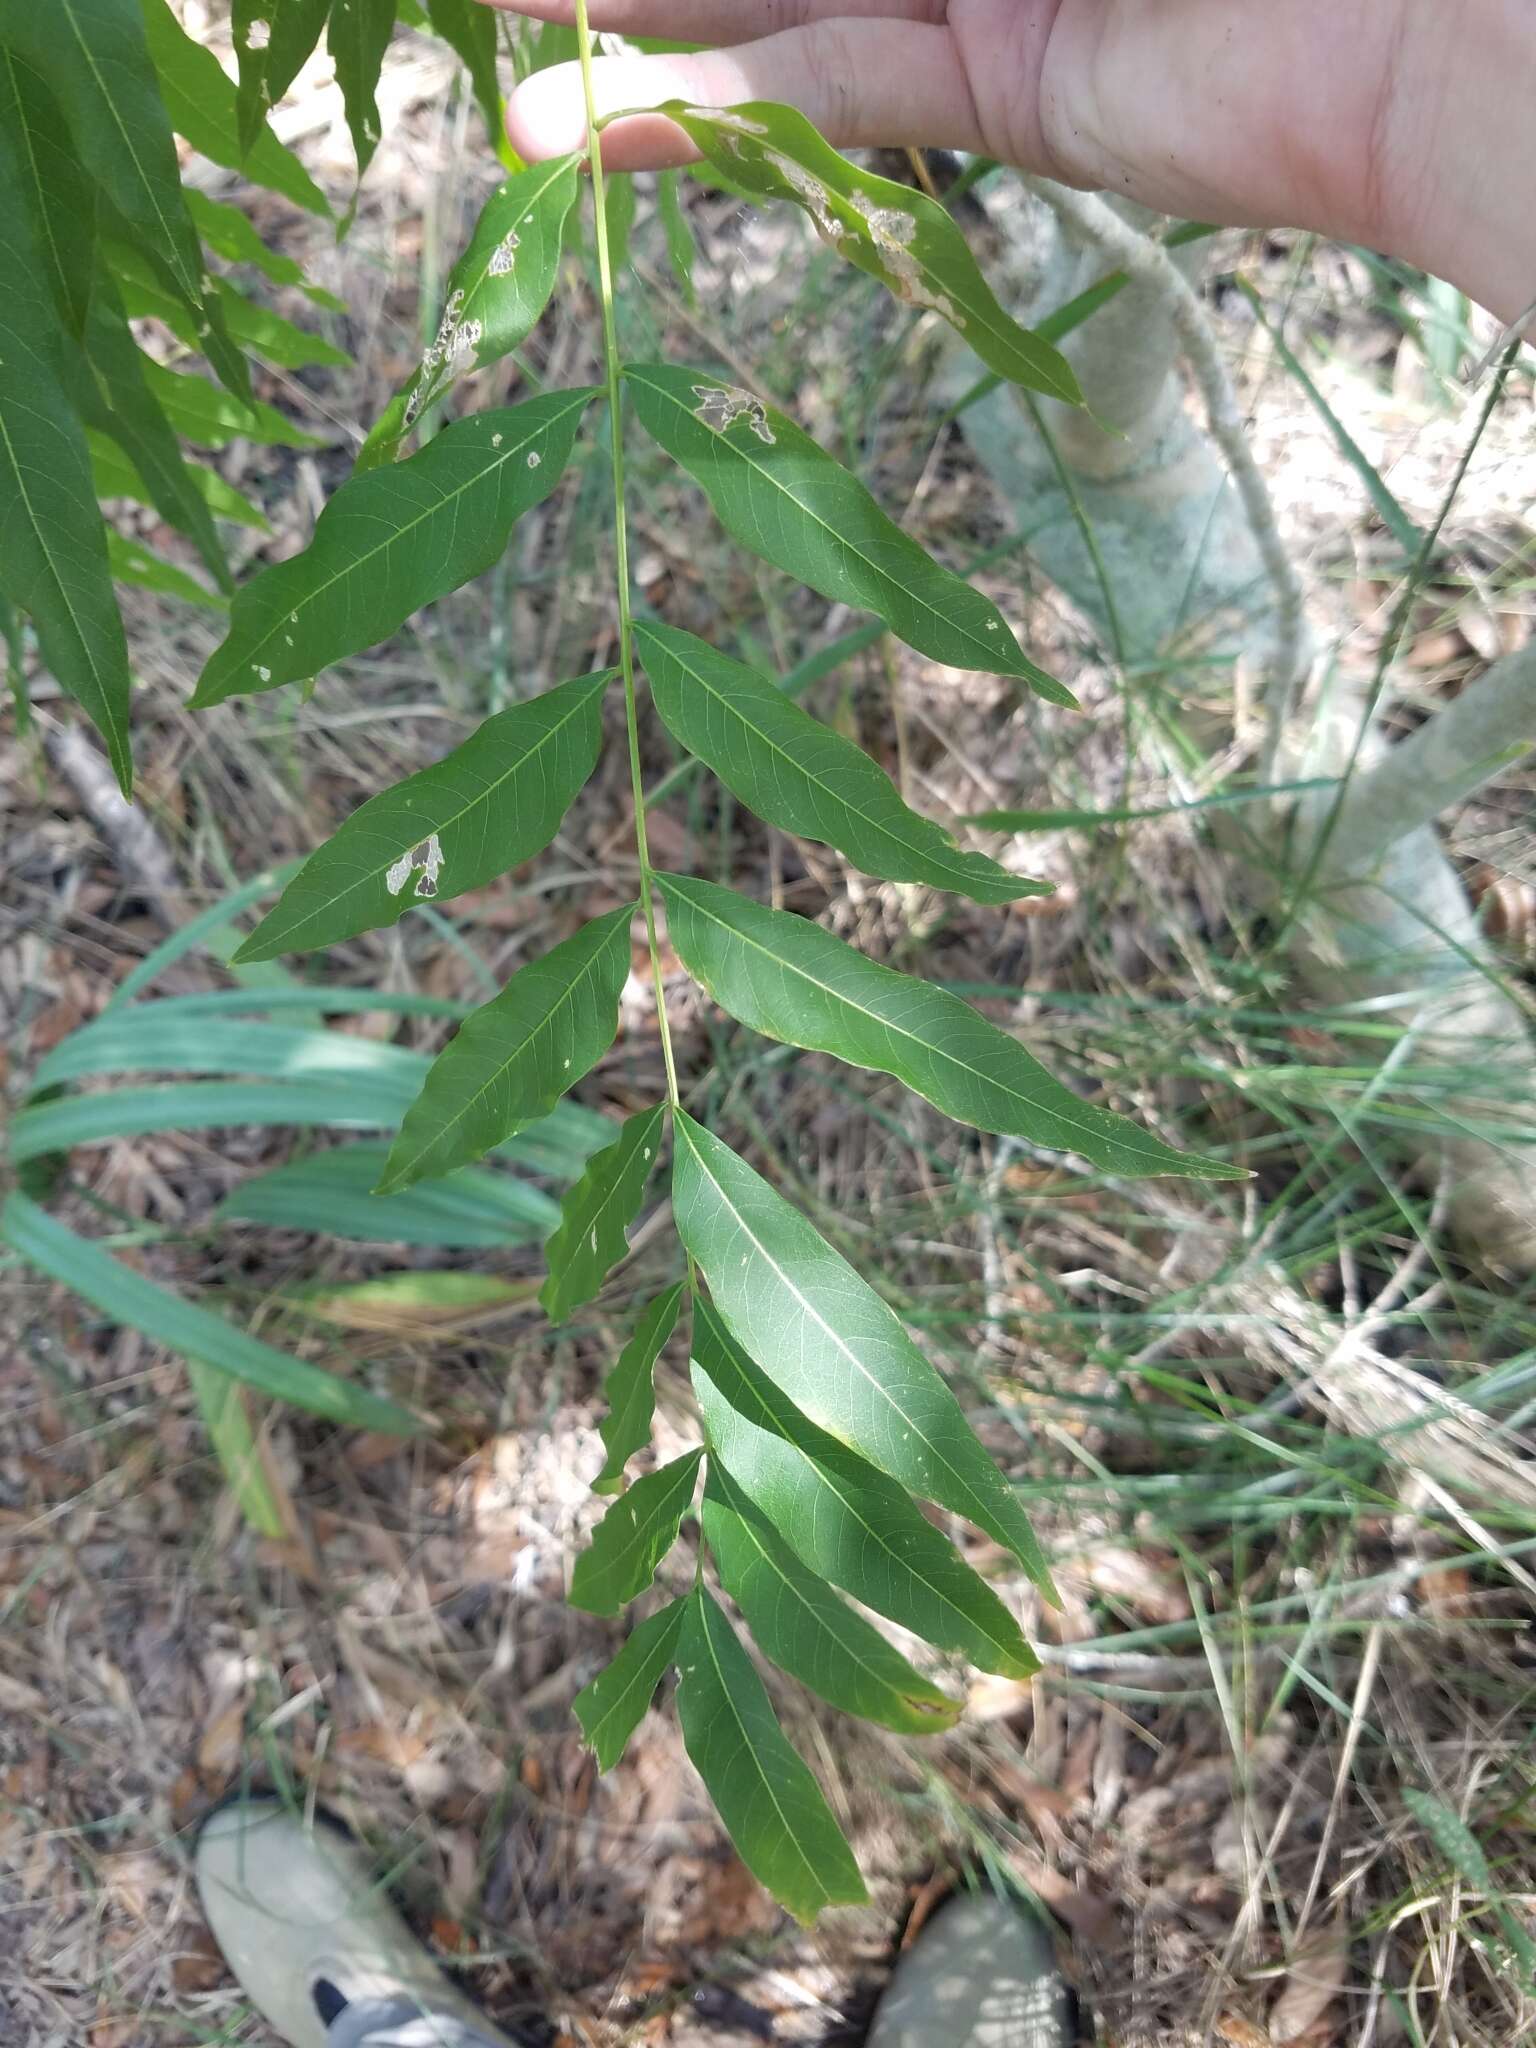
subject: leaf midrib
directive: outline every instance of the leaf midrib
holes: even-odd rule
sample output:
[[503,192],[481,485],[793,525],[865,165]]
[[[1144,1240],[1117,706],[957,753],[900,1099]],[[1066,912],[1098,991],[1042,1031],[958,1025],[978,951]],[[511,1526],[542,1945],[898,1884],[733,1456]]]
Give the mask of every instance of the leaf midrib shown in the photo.
[[[629,1149],[617,1163],[606,1186],[599,1190],[594,1205],[583,1216],[574,1200],[591,1176],[592,1168],[603,1155],[595,1155],[572,1192],[572,1212],[570,1226],[563,1219],[560,1228],[551,1235],[550,1248],[563,1235],[569,1234],[577,1244],[594,1232],[601,1233],[608,1211],[627,1184],[627,1177],[635,1163],[637,1153],[643,1151],[644,1128],[638,1128],[631,1139]],[[636,1113],[639,1126],[659,1124],[661,1109],[659,1105],[650,1110]],[[647,1180],[654,1159],[643,1161]],[[627,1130],[615,1142],[615,1149],[624,1143]],[[577,1229],[574,1222],[581,1215],[581,1227]]]
[[[1031,349],[1020,346],[1019,337],[1040,347],[1049,348],[1008,316],[977,266],[975,278],[962,285],[944,277],[927,257],[908,244],[907,249],[924,280],[942,296],[963,307],[993,338],[1005,345],[1012,354],[1029,360]],[[925,310],[938,312],[937,307],[910,306],[897,289],[868,222],[845,194],[833,189],[828,193],[845,212],[844,224],[859,236],[861,249],[878,265],[877,277],[898,301],[919,313]],[[904,210],[910,210],[915,194],[887,179],[871,176],[864,182],[887,189]],[[804,211],[809,209],[792,187],[779,195]],[[1070,404],[1073,400],[1059,382],[1051,394]],[[767,152],[762,138],[748,138],[752,147]],[[841,166],[845,161],[837,151],[828,151]],[[913,217],[921,223],[922,213],[913,209]],[[983,296],[978,298],[973,287],[979,286]],[[950,322],[964,338],[964,329]],[[720,163],[719,168],[729,170],[729,163]]]
[[[834,1473],[791,1438],[780,1434],[771,1412],[747,1381],[742,1383],[767,1421],[756,1424],[777,1441],[785,1444],[802,1463],[811,1467],[818,1479],[825,1484],[882,1553],[911,1578],[917,1579],[934,1601],[960,1619],[959,1637],[970,1636],[988,1642],[1016,1669],[1019,1663],[1017,1653],[981,1621],[971,1615],[946,1591],[901,1555],[839,1485]],[[707,1363],[698,1360],[701,1370],[715,1382]],[[721,1398],[733,1408],[737,1405],[722,1393]],[[965,1569],[964,1561],[956,1553],[957,1562]],[[977,1580],[983,1591],[988,1591],[983,1581]],[[752,1417],[742,1416],[751,1425]]]
[[[699,1629],[710,1657],[719,1691],[729,1708],[740,1738],[740,1749],[750,1760],[756,1776],[766,1791],[779,1821],[784,1839],[793,1849],[818,1897],[823,1904],[831,1903],[831,1894],[804,1850],[779,1799],[772,1780],[760,1760],[733,1694],[727,1682],[712,1635],[710,1608],[702,1603],[698,1606]],[[727,1626],[722,1614],[719,1618],[721,1626]]]
[[[984,856],[944,844],[943,827],[911,811],[892,787],[891,796],[905,814],[921,825],[929,826],[940,841],[930,853],[902,838],[898,831],[834,790],[819,774],[796,760],[793,754],[749,718],[740,704],[715,686],[703,671],[693,666],[668,643],[663,643],[674,660],[738,723],[801,777],[821,792],[826,801],[844,810],[877,835],[944,870],[962,876],[973,876],[973,863],[979,862],[1005,882],[1013,880],[1003,869]],[[1021,896],[1041,887],[1025,881],[1020,891]],[[963,882],[955,883],[959,893],[968,894]]]
[[[695,1158],[749,1241],[777,1275],[781,1283],[889,1409],[898,1415],[941,1467],[951,1475],[964,1496],[986,1510],[976,1526],[989,1529],[998,1518],[987,1505],[972,1482],[961,1473],[882,1382],[872,1373],[762,1242],[723,1185],[707,1165],[680,1118],[678,1129],[687,1138]],[[916,1357],[938,1379],[935,1369],[923,1360],[891,1312],[870,1289],[870,1299],[891,1318],[892,1324]]]
[[[493,451],[494,459],[403,525],[394,526],[386,539],[352,558],[327,579],[287,608],[260,639],[249,644],[238,657],[230,656],[227,663],[231,670],[265,651],[280,634],[294,609],[302,610],[327,595],[334,585],[350,575],[358,574],[384,552],[410,536],[422,524],[440,516],[467,492],[475,489],[526,449],[530,442],[563,420],[568,410],[589,405],[598,394],[594,388],[584,388],[562,395],[570,398],[571,407],[555,409],[540,426],[530,429],[521,440],[506,449]],[[470,416],[481,423],[492,415],[481,414]]]
[[[879,1013],[837,991],[833,990],[802,967],[764,945],[704,906],[700,906],[695,898],[688,893],[685,886],[680,892],[692,911],[709,920],[744,946],[752,948],[780,968],[797,975],[812,988],[818,991],[829,1001],[839,1003],[896,1036],[907,1040],[935,1058],[956,1068],[963,1074],[973,1079],[978,1086],[996,1088],[1013,1099],[1028,1105],[1031,1100],[1006,1083],[997,1081],[946,1050],[937,1047],[902,1025],[893,1022]],[[1065,1112],[1052,1110],[1042,1113],[1054,1115],[1069,1128],[1089,1136],[1096,1136],[1091,1127]],[[999,1035],[1025,1058],[1033,1058],[1026,1049],[1001,1031]],[[931,994],[940,998],[947,998],[947,991],[913,981],[917,987],[927,986]],[[687,878],[658,875],[657,879],[665,886],[680,880],[686,885]],[[865,960],[850,947],[849,952],[866,966],[879,971],[879,963]],[[1134,1152],[1141,1150],[1131,1141],[1117,1137],[1113,1141]],[[1157,1151],[1148,1151],[1145,1156],[1159,1162],[1165,1161],[1166,1155]],[[847,1055],[822,1046],[804,1048],[809,1050],[834,1051],[834,1056],[847,1060]],[[962,1003],[962,1008],[983,1025],[988,1021]],[[1129,1124],[1130,1131],[1139,1135],[1137,1126]],[[931,1100],[922,1089],[915,1089],[919,1093],[924,1094],[924,1099]],[[949,996],[948,1000],[960,1003],[959,998]],[[872,1068],[867,1071],[890,1071],[882,1068]],[[862,1065],[857,1061],[848,1061],[849,1065]]]
[[[832,1637],[830,1626],[764,1543],[750,1515],[743,1513],[732,1497],[738,1490],[725,1467],[716,1458],[712,1466],[712,1476],[719,1487],[723,1505],[735,1515],[736,1521],[757,1554],[795,1604],[809,1619],[817,1634]],[[890,1694],[916,1714],[919,1710],[915,1698],[897,1687],[890,1679],[882,1675],[848,1642],[835,1638],[842,1653],[865,1676],[876,1691]],[[828,1587],[829,1596],[840,1605],[835,1589]],[[736,1498],[749,1500],[743,1493]]]
[[[76,15],[75,0],[60,0],[75,41],[129,154],[140,182],[152,205],[173,258],[172,269],[178,273],[184,269],[185,255],[177,250],[173,223],[166,214],[136,149],[131,135],[119,111],[116,99],[107,86],[87,40],[81,33]],[[184,281],[182,288],[190,307],[201,303],[195,284]]]
[[[553,187],[573,166],[575,159],[568,155],[554,160],[549,167],[551,175],[529,196],[518,203],[518,212],[530,211],[538,206]],[[464,286],[463,313],[469,315],[490,276],[490,263],[494,248],[494,244],[472,284]],[[432,398],[423,399],[422,412],[444,394],[439,389]],[[477,353],[476,367],[486,366]],[[418,377],[423,364],[418,360]]]
[[[649,1476],[668,1479],[666,1487],[657,1487],[643,1519],[637,1517],[606,1559],[599,1559],[593,1566],[594,1574],[601,1572],[599,1585],[609,1585],[645,1547],[645,1542],[673,1519],[673,1504],[683,1495],[675,1515],[679,1527],[696,1483],[698,1467],[704,1453],[700,1447]],[[609,1508],[609,1515],[632,1508],[642,1480]],[[599,1527],[607,1527],[607,1517]]]
[[[589,1745],[597,1750],[601,1734],[620,1710],[627,1708],[652,1666],[636,1666],[635,1672],[587,1731]],[[669,1627],[658,1636],[656,1648],[663,1660],[662,1672],[670,1659],[680,1630],[685,1600],[680,1598],[671,1605],[674,1613]],[[649,1690],[653,1692],[660,1679],[660,1673],[651,1682]],[[664,1608],[661,1612],[664,1616],[670,1611]]]
[[[735,441],[726,441],[724,435],[718,435],[718,439],[738,458],[793,505],[839,548],[854,554],[885,587],[895,590],[930,617],[958,632],[964,640],[982,650],[988,658],[979,666],[983,672],[1013,674],[1017,671],[997,668],[993,658],[999,650],[996,646],[973,634],[968,627],[957,625],[955,621],[927,600],[900,583],[852,541],[838,532],[811,506],[798,496],[755,456],[753,450]],[[671,392],[653,382],[648,387],[673,405],[683,417],[692,420],[694,416],[691,410]],[[631,365],[625,374],[645,380],[646,365]],[[881,518],[889,519],[877,505],[875,509]],[[781,414],[775,414],[784,424],[793,427]],[[953,574],[935,563],[943,574]],[[1022,659],[1022,651],[1015,646],[1015,653]],[[897,533],[901,535],[901,529],[894,527],[894,522],[890,522]],[[1009,632],[1005,625],[999,630]],[[910,536],[902,535],[903,539],[910,540]],[[970,586],[961,584],[969,590]]]
[[[590,708],[592,701],[612,679],[614,671],[610,670],[597,679],[571,709],[563,714],[557,723],[547,728],[527,751],[507,767],[494,783],[462,806],[460,810],[432,825],[427,819],[422,822],[440,834],[456,827],[483,803],[490,801],[506,782],[533,762],[547,743],[561,735],[572,720],[581,716]],[[331,896],[281,934],[284,940],[289,941],[353,894],[368,888],[377,877],[371,871]]]
[[[477,1108],[485,1096],[538,1035],[546,1031],[600,965],[614,938],[623,929],[616,924],[614,933],[605,936],[589,959],[560,993],[555,1002],[493,1071],[492,1075],[454,1114],[436,1128],[429,1143],[422,1146],[409,1160],[412,1168],[432,1150],[446,1133],[457,1128],[472,1109]],[[390,1176],[391,1190],[401,1184],[397,1173]],[[423,1096],[431,1081],[430,1071],[423,1087]]]
[[0,406],[0,440],[15,482],[16,492],[47,567],[49,575],[66,610],[77,643],[99,695],[105,724],[104,730],[116,769],[126,750],[126,724],[112,700],[109,677],[99,668],[90,639],[84,628],[68,587],[59,569],[26,485],[24,468],[19,459],[4,414],[4,408]]

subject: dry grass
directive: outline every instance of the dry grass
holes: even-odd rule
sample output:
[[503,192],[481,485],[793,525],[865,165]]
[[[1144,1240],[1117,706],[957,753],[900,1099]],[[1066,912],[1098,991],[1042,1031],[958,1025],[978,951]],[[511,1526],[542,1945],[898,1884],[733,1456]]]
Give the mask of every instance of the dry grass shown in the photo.
[[[426,1446],[344,1438],[287,1415],[267,1418],[264,1441],[289,1540],[255,1542],[223,1496],[179,1364],[19,1271],[5,1272],[0,1497],[0,2042],[127,2048],[263,2039],[211,1951],[186,1874],[189,1836],[207,1804],[247,1777],[334,1808],[374,1844],[421,1927],[503,2021],[577,2043],[717,2041],[745,2019],[784,2042],[854,2040],[895,1945],[954,1872],[1031,1888],[1059,1920],[1068,1969],[1121,2048],[1422,2043],[1513,2048],[1533,2022],[1495,1907],[1531,1922],[1532,1476],[1521,1393],[1536,1335],[1532,1294],[1457,1264],[1413,1175],[1412,1092],[1376,1094],[1348,1020],[1293,1014],[1214,850],[1184,822],[1032,841],[1027,864],[1063,885],[1050,903],[993,915],[871,882],[729,810],[699,780],[652,817],[657,853],[825,919],[868,951],[951,981],[1173,1136],[1246,1146],[1260,1178],[1236,1197],[1106,1187],[949,1125],[894,1089],[755,1046],[678,985],[680,1052],[698,1107],[779,1160],[784,1183],[888,1289],[972,1393],[978,1425],[1035,1503],[1067,1600],[1050,1615],[983,1545],[971,1550],[1044,1643],[1048,1676],[1030,1690],[982,1682],[957,1733],[919,1751],[784,1703],[866,1862],[874,1904],[805,1936],[787,1928],[732,1862],[662,1706],[606,1781],[576,1741],[569,1704],[617,1639],[562,1599],[593,1505],[598,1383],[641,1279],[665,1274],[665,1231],[642,1228],[634,1261],[583,1324],[552,1336],[531,1312],[319,1333],[280,1297],[411,1261],[284,1233],[209,1230],[217,1200],[291,1143],[273,1130],[132,1140],[77,1157],[56,1200],[83,1228],[142,1227],[145,1269],[341,1366],[357,1360],[442,1420]],[[608,655],[600,461],[523,524],[503,567],[298,703],[276,696],[190,720],[179,707],[214,635],[176,607],[131,604],[145,805],[180,884],[177,905],[123,864],[68,784],[8,758],[3,1007],[14,1100],[34,1060],[99,1007],[175,915],[319,838],[364,795],[442,752],[489,710]],[[859,467],[931,544],[965,562],[1006,536],[1009,521],[928,407],[910,323],[783,219],[753,220],[719,197],[696,201],[698,309],[661,281],[626,306],[631,346],[729,362]],[[265,559],[292,552],[397,377],[493,170],[437,59],[407,38],[390,69],[392,115],[351,240],[337,251],[274,204],[257,219],[353,309],[335,328],[357,369],[273,380],[265,394],[327,439],[313,455],[230,449],[219,463],[274,519]],[[874,649],[817,686],[814,708],[864,740],[939,815],[1007,801],[1119,803],[1128,773],[1118,687],[1084,627],[1010,552],[982,573],[1089,715],[1026,713],[1000,685]],[[536,872],[454,903],[454,931],[424,920],[334,950],[332,980],[464,998],[634,887],[625,774],[615,746]],[[1427,517],[1461,447],[1466,418],[1368,298],[1357,257],[1272,243],[1245,250],[1290,329],[1332,338],[1326,391],[1415,517]],[[1356,476],[1234,304],[1220,302],[1263,462],[1339,661],[1368,662],[1381,629],[1381,547]],[[1472,476],[1408,663],[1406,719],[1529,629],[1530,388],[1517,385]],[[636,472],[639,583],[657,612],[695,630],[723,617],[782,667],[847,623],[730,552],[674,478],[643,458]],[[1453,825],[1519,946],[1530,930],[1529,777],[1513,773]],[[1130,714],[1137,794],[1167,796],[1182,704],[1230,693],[1228,676],[1144,678]],[[611,1111],[657,1096],[655,1021],[633,982],[625,1035],[584,1093]],[[559,382],[592,375],[593,306],[574,263],[531,355]],[[317,85],[291,123],[313,173],[343,194],[348,166],[335,106]],[[1432,1839],[1405,1786],[1464,1816],[1493,1865],[1496,1901]],[[662,1367],[661,1450],[691,1429],[684,1373]],[[344,1027],[427,1045],[442,1027],[369,1011]],[[217,984],[196,955],[170,971],[163,992]],[[514,1280],[538,1273],[533,1253],[488,1262]],[[641,277],[661,261],[642,208]]]

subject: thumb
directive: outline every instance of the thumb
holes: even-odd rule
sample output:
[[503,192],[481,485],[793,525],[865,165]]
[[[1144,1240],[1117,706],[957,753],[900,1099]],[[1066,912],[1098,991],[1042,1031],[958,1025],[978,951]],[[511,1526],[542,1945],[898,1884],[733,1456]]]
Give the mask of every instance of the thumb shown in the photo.
[[[962,64],[950,32],[942,27],[887,20],[842,19],[815,23],[725,50],[680,55],[598,58],[592,67],[598,116],[677,99],[714,107],[758,99],[785,102],[799,108],[835,145],[854,146],[919,143],[933,147],[974,150],[984,146]],[[579,65],[567,63],[535,74],[516,89],[507,105],[506,127],[511,145],[529,162],[585,148],[587,124]],[[676,125],[659,116],[642,114],[603,130],[602,153],[605,167],[622,170],[668,167],[694,161],[699,153]]]

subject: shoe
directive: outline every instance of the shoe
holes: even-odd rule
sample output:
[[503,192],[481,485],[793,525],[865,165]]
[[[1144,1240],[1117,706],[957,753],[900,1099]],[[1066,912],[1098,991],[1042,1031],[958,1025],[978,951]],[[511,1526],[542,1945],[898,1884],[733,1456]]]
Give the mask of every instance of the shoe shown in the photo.
[[518,2048],[507,2035],[495,2030],[439,1968],[383,1892],[360,1845],[340,1826],[324,1820],[311,1829],[278,1800],[258,1797],[223,1806],[210,1814],[197,1839],[193,1864],[204,1915],[218,1945],[252,2005],[291,2048]]
[[1075,2037],[1071,1996],[1055,1964],[1053,1940],[1044,1922],[995,1894],[962,1895],[941,1908],[898,1964],[877,2009],[865,2048],[1068,2048]]

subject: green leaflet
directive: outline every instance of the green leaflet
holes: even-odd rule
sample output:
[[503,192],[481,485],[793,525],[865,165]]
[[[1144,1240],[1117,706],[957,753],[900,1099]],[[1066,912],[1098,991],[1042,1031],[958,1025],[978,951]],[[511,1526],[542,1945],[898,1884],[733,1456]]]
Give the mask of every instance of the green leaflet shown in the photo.
[[321,1150],[244,1181],[215,1211],[218,1222],[241,1220],[279,1228],[300,1229],[350,1241],[456,1248],[499,1248],[538,1241],[559,1215],[555,1203],[540,1190],[508,1175],[470,1167],[389,1197],[373,1193],[387,1160],[388,1144],[366,1141]]
[[679,1598],[636,1627],[612,1662],[574,1699],[574,1710],[602,1771],[608,1771],[618,1762],[629,1740],[649,1706],[657,1688],[673,1658],[687,1601]]
[[650,1584],[660,1563],[676,1541],[682,1519],[692,1502],[703,1451],[701,1447],[640,1479],[608,1508],[587,1549],[578,1556],[573,1571],[569,1598],[574,1606],[595,1614],[613,1615]]
[[777,1665],[836,1707],[904,1734],[932,1734],[952,1726],[962,1705],[922,1677],[878,1631],[797,1559],[715,1457],[710,1459],[701,1517],[704,1534],[724,1587],[737,1604],[759,1648]]
[[791,106],[752,101],[726,109],[698,107],[674,100],[659,109],[681,126],[710,162],[752,195],[792,201],[807,213],[821,238],[847,261],[881,281],[905,305],[935,311],[959,332],[987,365],[1008,380],[1074,405],[1083,402],[1080,387],[1069,363],[1054,347],[1013,320],[996,300],[951,213],[930,197],[857,166],[833,149],[805,116]]
[[82,168],[61,109],[40,73],[0,38],[0,134],[8,138],[19,188],[24,192],[32,228],[62,323],[78,339],[84,334],[96,267],[95,190]]
[[1083,1100],[1046,1070],[1011,1035],[989,1022],[958,996],[874,962],[808,919],[762,907],[730,891],[697,879],[658,874],[673,943],[689,971],[730,1015],[767,1036],[894,1076],[956,1120],[991,1132],[1020,1136],[1044,1147],[1078,1153],[1106,1171],[1139,1178],[1158,1174],[1203,1179],[1244,1178],[1241,1169],[1179,1153],[1126,1118]]
[[[267,362],[292,369],[318,364],[341,366],[350,360],[343,350],[243,296],[224,278],[214,278],[203,310],[215,308],[229,338]],[[207,348],[203,314],[192,314],[164,283],[155,267],[138,248],[110,234],[104,244],[110,269],[121,290],[128,313],[135,318],[153,317],[161,321],[191,350]]]
[[[104,436],[87,429],[86,437],[95,491],[100,498],[124,497],[145,505],[153,504],[147,485],[123,451]],[[270,530],[263,512],[218,473],[195,462],[186,463],[189,479],[212,513],[261,530]]]
[[357,467],[360,472],[393,461],[406,434],[449,393],[460,376],[501,359],[524,340],[548,305],[556,278],[564,225],[577,195],[579,156],[572,155],[538,164],[503,181],[483,208],[468,246],[451,273],[441,325],[417,370],[386,408],[359,453]]
[[[188,35],[165,0],[142,0],[145,32],[173,128],[197,151],[221,167],[240,171],[244,177],[322,218],[330,218],[330,205],[297,158],[263,126],[250,144],[241,140],[236,91],[213,52]],[[286,20],[298,9],[317,6],[322,20],[327,0],[261,0],[257,11],[272,27],[271,56],[277,55]]]
[[279,101],[319,41],[331,0],[233,0],[231,15],[232,37],[240,70],[236,112],[238,147],[242,155],[249,155],[262,133],[268,112]]
[[204,586],[177,565],[156,554],[139,543],[108,528],[106,537],[110,571],[114,581],[146,589],[154,593],[221,613],[228,610],[227,600]]
[[659,1151],[663,1105],[628,1118],[614,1143],[590,1159],[581,1178],[565,1195],[559,1225],[544,1247],[548,1274],[539,1298],[551,1322],[559,1323],[600,1291],[611,1268],[628,1255],[627,1227],[636,1216]]
[[495,14],[475,0],[425,0],[432,29],[453,49],[465,66],[478,103],[485,118],[489,140],[494,150],[503,144],[502,104],[497,73],[497,30]]
[[173,140],[149,51],[139,0],[57,0],[45,9],[25,0],[0,0],[0,36],[39,76],[67,115],[78,162],[113,199],[113,204],[192,310],[202,306],[202,256],[183,198]]
[[1050,885],[1011,875],[985,856],[960,850],[942,827],[907,808],[886,774],[859,747],[802,710],[775,683],[677,628],[641,622],[634,628],[658,713],[682,746],[699,758],[758,816],[781,829],[832,845],[870,875],[957,891],[980,903],[993,904],[1051,893]]
[[906,1488],[965,1516],[1013,1552],[1042,1589],[1050,1593],[1049,1572],[1015,1494],[973,1433],[955,1396],[882,1299],[788,1202],[725,1145],[681,1111],[674,1116],[674,1210],[682,1242],[702,1269],[725,1322],[783,1393],[818,1427],[853,1448]]
[[309,678],[331,663],[387,638],[414,612],[486,570],[500,556],[515,519],[554,490],[567,464],[582,415],[595,394],[589,390],[563,390],[528,400],[517,407],[487,411],[448,426],[409,461],[351,479],[336,492],[322,512],[308,550],[253,579],[235,597],[229,637],[210,659],[191,702],[195,709]]
[[612,1042],[616,1032],[618,999],[630,967],[629,929],[635,906],[629,905],[589,923],[542,958],[517,971],[500,994],[472,1014],[431,1067],[420,1094],[407,1113],[377,1191],[384,1195],[476,1160],[529,1123],[549,1113],[567,1090],[583,1077]]
[[253,267],[274,284],[297,286],[318,306],[339,314],[346,312],[345,302],[320,286],[312,284],[298,261],[272,248],[256,230],[246,213],[237,206],[219,201],[190,187],[185,194],[188,206],[203,243],[227,261]]
[[78,1293],[107,1316],[264,1393],[346,1426],[402,1435],[415,1434],[419,1425],[407,1411],[359,1386],[270,1348],[221,1318],[166,1291],[89,1240],[81,1238],[21,1194],[12,1193],[0,1214],[0,1235],[22,1258]]
[[55,368],[63,343],[40,256],[27,226],[24,197],[15,173],[9,137],[0,130],[0,531],[0,594],[31,616],[47,667],[102,734],[124,795],[131,791],[132,767],[128,730],[130,679],[125,638],[112,587],[103,523],[96,501],[83,431]]
[[658,175],[656,192],[658,212],[662,223],[669,262],[688,304],[696,305],[697,296],[693,281],[693,269],[697,252],[692,230],[681,198],[679,172],[664,171]]
[[688,1598],[678,1646],[677,1706],[687,1749],[743,1862],[782,1905],[806,1925],[827,1905],[864,1903],[868,1896],[851,1851],[812,1774],[781,1731],[761,1679],[718,1605],[699,1587]]
[[610,174],[606,197],[606,223],[608,258],[611,277],[617,280],[628,267],[631,259],[630,246],[637,205],[634,176]]
[[621,1491],[628,1459],[649,1442],[654,1414],[654,1365],[676,1324],[685,1286],[680,1281],[648,1306],[603,1387],[610,1411],[599,1426],[607,1454],[604,1466],[592,1488],[599,1494]]
[[45,10],[26,0],[0,0],[0,35],[39,73],[64,111],[80,162],[128,225],[136,241],[165,276],[196,323],[197,344],[232,391],[249,397],[249,377],[244,361],[224,330],[220,308],[205,296],[202,253],[183,197],[172,131],[146,39],[145,23],[139,0],[57,0]]
[[549,843],[575,794],[589,777],[601,744],[601,697],[612,671],[570,681],[491,717],[446,758],[365,801],[309,859],[235,956],[239,963],[330,945],[363,931],[390,926],[420,899],[445,900],[509,872]]
[[317,447],[323,445],[321,438],[305,432],[271,406],[257,400],[248,405],[199,375],[178,373],[146,357],[143,374],[177,434],[201,446],[218,448],[243,435],[262,445]]
[[786,417],[708,372],[655,364],[629,364],[624,372],[645,430],[702,485],[723,525],[746,547],[832,600],[874,612],[910,646],[952,666],[1013,676],[1050,701],[1074,707],[1077,699],[1026,657],[991,600],[933,559],[883,513],[863,485]]
[[359,181],[365,172],[381,137],[376,93],[384,56],[395,24],[396,0],[332,0],[327,27],[327,48],[334,62],[336,79],[342,91],[347,123],[353,143]]
[[89,374],[83,409],[90,423],[116,441],[147,488],[152,504],[173,527],[190,538],[223,592],[231,592],[235,584],[203,490],[182,454],[178,439],[145,377],[145,359],[135,342],[110,276],[97,275],[83,340]]
[[958,1653],[984,1670],[1025,1678],[1039,1667],[1011,1613],[894,1481],[807,1420],[735,1343],[714,1305],[699,1299],[694,1308],[693,1379],[712,1456],[719,1456],[732,1481],[811,1570],[938,1648]]

